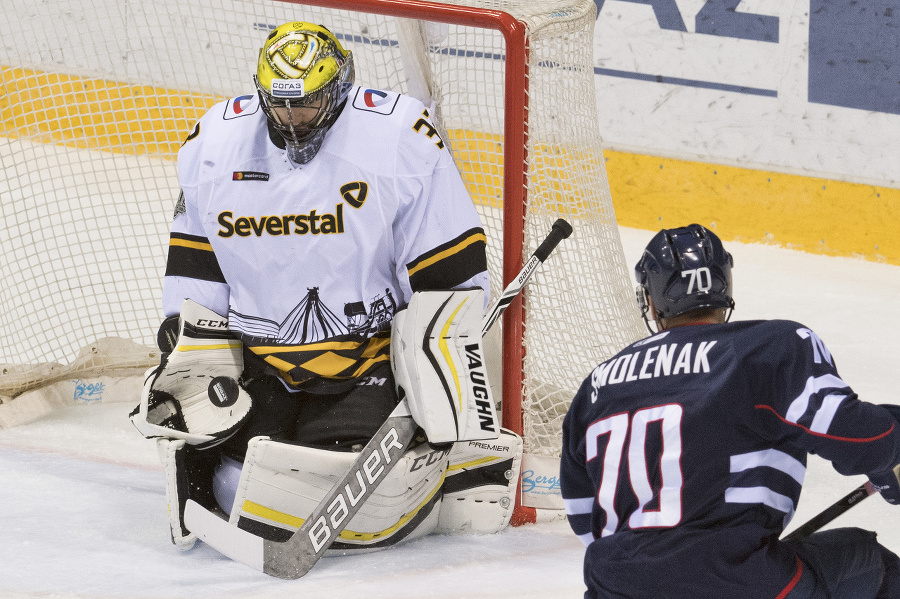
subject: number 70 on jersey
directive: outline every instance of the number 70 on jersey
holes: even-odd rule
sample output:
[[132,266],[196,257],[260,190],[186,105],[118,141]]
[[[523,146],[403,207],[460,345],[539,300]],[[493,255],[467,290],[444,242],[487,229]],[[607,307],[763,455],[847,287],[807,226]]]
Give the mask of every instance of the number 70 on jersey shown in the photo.
[[[588,463],[596,459],[603,459],[602,477],[597,496],[598,504],[606,513],[606,521],[601,536],[607,536],[615,532],[619,523],[618,515],[615,509],[616,491],[620,488],[619,480],[621,460],[626,457],[630,484],[638,500],[639,507],[629,516],[628,522],[631,529],[650,527],[674,527],[680,522],[682,515],[681,501],[683,480],[680,464],[682,451],[681,424],[683,409],[678,403],[640,409],[632,417],[627,413],[617,414],[590,424],[586,432],[586,459]],[[662,485],[659,490],[658,505],[650,509],[646,508],[656,496],[648,475],[647,432],[650,424],[659,422],[662,435],[659,451],[652,452],[650,458],[659,460]],[[598,450],[606,435],[606,450],[601,457]],[[627,489],[627,484],[620,487]]]

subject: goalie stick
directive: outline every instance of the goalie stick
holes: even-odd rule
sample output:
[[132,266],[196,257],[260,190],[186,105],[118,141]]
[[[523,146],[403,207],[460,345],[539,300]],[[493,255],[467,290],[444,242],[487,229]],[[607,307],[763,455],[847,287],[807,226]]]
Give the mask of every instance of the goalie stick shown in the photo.
[[[282,542],[264,539],[233,525],[189,499],[185,507],[184,518],[185,526],[200,539],[224,555],[272,576],[284,579],[298,579],[308,572],[331,545],[407,449],[418,427],[411,417],[407,402],[403,399],[363,449],[346,475],[336,483],[312,513],[289,539]],[[560,241],[572,233],[572,226],[563,219],[557,219],[550,232],[519,273],[503,292],[483,321],[482,333],[486,332],[530,279],[539,265],[544,262]],[[351,490],[351,483],[362,490],[355,497]]]

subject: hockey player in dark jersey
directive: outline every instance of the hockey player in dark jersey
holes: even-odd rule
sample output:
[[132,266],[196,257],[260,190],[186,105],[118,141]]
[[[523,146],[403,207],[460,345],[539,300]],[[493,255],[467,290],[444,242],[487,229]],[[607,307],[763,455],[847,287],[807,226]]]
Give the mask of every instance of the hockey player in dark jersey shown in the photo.
[[900,597],[900,559],[877,542],[875,533],[851,527],[818,532],[795,544],[778,540],[795,511],[803,483],[807,454],[813,453],[829,460],[844,475],[866,474],[889,503],[900,503],[900,487],[894,467],[900,464],[900,430],[895,419],[896,406],[885,407],[863,402],[839,376],[832,356],[819,336],[800,323],[785,320],[728,322],[733,306],[731,278],[732,258],[715,234],[698,225],[660,231],[650,242],[636,267],[639,303],[652,334],[595,368],[582,384],[564,421],[561,472],[562,492],[570,525],[587,547],[584,564],[585,598],[680,599],[883,599]]

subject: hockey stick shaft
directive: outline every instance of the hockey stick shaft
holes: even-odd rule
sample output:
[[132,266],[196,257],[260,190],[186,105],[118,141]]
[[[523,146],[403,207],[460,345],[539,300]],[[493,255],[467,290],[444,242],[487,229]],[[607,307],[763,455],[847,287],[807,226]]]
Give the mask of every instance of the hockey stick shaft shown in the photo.
[[529,281],[539,265],[543,263],[560,242],[571,235],[572,231],[571,225],[563,219],[557,219],[550,232],[514,279],[509,283],[485,318],[482,329],[482,336],[486,333]]
[[817,515],[782,539],[788,542],[799,542],[831,522],[870,496],[878,492],[871,483],[867,481]]
[[[281,542],[261,538],[228,523],[189,499],[185,511],[185,525],[199,538],[223,554],[272,576],[285,579],[296,579],[306,574],[331,545],[408,448],[418,427],[411,417],[405,398],[399,404],[363,449],[346,475],[334,486],[300,527],[287,541]],[[559,219],[527,264],[507,287],[483,321],[483,334],[495,322],[532,276],[538,265],[542,263],[562,240],[571,234],[572,228],[565,220]]]

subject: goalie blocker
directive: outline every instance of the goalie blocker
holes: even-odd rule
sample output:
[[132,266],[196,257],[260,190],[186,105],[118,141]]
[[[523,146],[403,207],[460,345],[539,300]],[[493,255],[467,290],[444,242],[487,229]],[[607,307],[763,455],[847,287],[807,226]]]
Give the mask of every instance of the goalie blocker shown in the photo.
[[484,291],[480,288],[469,290],[415,292],[407,307],[394,314],[391,338],[391,364],[399,397],[407,399],[413,419],[425,432],[429,441],[434,443],[497,438],[500,429],[486,372],[482,342],[482,318]]

